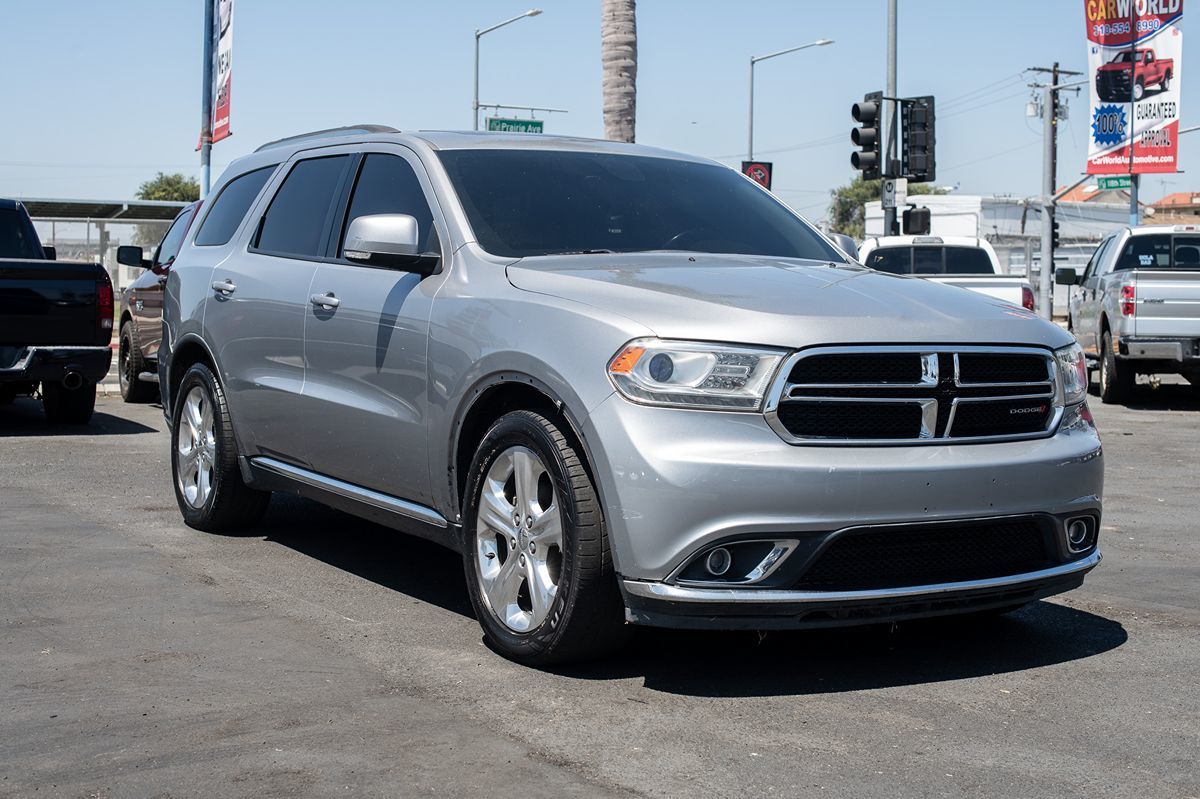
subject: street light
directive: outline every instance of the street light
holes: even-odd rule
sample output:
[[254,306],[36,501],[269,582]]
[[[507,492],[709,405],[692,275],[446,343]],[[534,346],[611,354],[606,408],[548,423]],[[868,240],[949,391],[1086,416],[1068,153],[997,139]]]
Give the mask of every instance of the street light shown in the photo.
[[533,17],[541,14],[543,10],[534,8],[527,11],[517,16],[486,28],[475,30],[474,90],[473,111],[473,130],[479,130],[478,112],[479,108],[479,41],[483,35],[527,17]]
[[747,160],[753,160],[753,135],[754,113],[754,66],[758,62],[812,47],[832,44],[834,40],[824,39],[819,39],[810,43],[760,56],[753,56],[750,60],[749,105],[749,116],[748,155]]

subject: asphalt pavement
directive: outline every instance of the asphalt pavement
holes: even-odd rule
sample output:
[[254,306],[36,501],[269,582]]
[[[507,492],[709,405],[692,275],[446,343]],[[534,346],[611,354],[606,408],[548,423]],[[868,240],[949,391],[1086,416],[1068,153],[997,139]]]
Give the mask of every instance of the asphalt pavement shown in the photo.
[[609,661],[565,670],[538,671],[511,664],[485,648],[464,592],[461,559],[454,553],[299,499],[276,497],[261,528],[243,536],[210,536],[182,525],[169,482],[168,441],[160,409],[102,397],[89,427],[49,427],[31,400],[0,409],[0,796],[716,796],[943,797],[1029,796],[1200,797],[1200,465],[1200,405],[1185,386],[1143,387],[1128,409],[1092,404],[1105,441],[1107,480],[1102,563],[1081,589],[1002,618],[768,635],[638,630],[630,647]]

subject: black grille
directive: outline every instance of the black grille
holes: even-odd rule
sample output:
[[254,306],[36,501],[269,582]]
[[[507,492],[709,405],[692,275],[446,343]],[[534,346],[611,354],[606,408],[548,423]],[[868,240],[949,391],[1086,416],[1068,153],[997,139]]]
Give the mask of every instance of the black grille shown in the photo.
[[879,354],[849,354],[817,355],[799,360],[790,372],[789,381],[798,384],[861,384],[884,383],[915,384],[921,380],[922,374],[920,353],[883,353]]
[[982,436],[1027,434],[1044,430],[1053,410],[1051,398],[1039,399],[1009,400],[1000,401],[959,403],[950,430],[950,436],[956,438]]
[[1048,364],[1046,357],[1031,355],[961,354],[959,358],[960,382],[967,383],[1027,383],[1044,382],[1049,379]]
[[906,439],[919,437],[921,422],[921,407],[915,403],[829,402],[794,401],[780,404],[777,415],[783,426],[794,436],[808,438],[860,439]]
[[893,588],[994,578],[1034,571],[1052,566],[1047,553],[1046,532],[1035,518],[995,522],[867,529],[844,533],[835,539],[806,570],[796,585],[797,589],[830,591]]

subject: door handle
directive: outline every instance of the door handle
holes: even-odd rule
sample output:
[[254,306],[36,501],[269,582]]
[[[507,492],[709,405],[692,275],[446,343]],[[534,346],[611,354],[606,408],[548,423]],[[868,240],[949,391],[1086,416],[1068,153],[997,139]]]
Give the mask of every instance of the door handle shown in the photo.
[[334,309],[340,305],[340,300],[334,296],[332,292],[327,292],[323,294],[314,294],[310,296],[310,303],[318,307],[328,310]]
[[237,287],[235,283],[228,279],[223,279],[225,280],[212,282],[211,287],[213,290],[225,296],[232,294],[236,289]]

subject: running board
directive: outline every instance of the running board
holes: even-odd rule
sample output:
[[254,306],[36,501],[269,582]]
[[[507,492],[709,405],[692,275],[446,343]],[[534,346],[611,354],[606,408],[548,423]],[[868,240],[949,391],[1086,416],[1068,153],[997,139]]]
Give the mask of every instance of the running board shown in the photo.
[[[248,463],[255,486],[277,490],[291,490],[295,492],[369,518],[376,519],[377,514],[363,514],[360,509],[371,509],[417,522],[423,525],[443,530],[449,526],[445,518],[436,511],[428,507],[330,477],[268,457],[253,457]],[[348,507],[337,499],[348,500],[352,505]]]
[[139,373],[137,377],[139,381],[157,384],[159,383],[159,375],[155,372],[144,371]]

